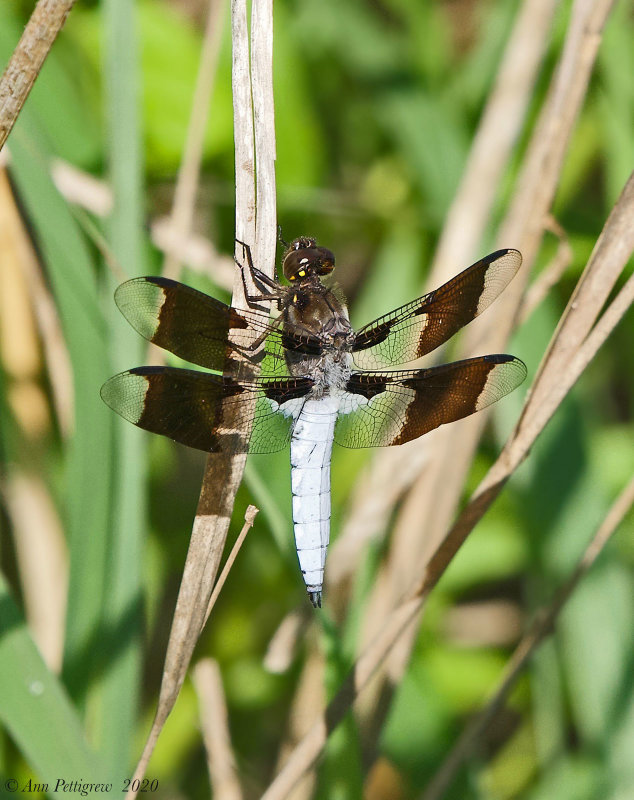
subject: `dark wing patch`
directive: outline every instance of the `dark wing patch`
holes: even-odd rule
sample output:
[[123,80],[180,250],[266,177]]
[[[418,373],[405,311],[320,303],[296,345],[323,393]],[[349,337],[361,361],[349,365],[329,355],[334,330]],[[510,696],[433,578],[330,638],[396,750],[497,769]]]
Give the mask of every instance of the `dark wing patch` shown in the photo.
[[[313,381],[303,377],[283,379],[259,378],[249,383],[238,382],[229,377],[167,367],[140,367],[114,376],[102,386],[101,395],[105,403],[124,418],[143,429],[166,436],[190,447],[209,452],[238,453],[270,453],[282,449],[289,441],[293,410],[301,408],[302,398],[312,389]],[[252,428],[250,437],[245,438],[244,429]]]
[[441,425],[461,419],[495,402],[512,391],[524,381],[526,368],[523,362],[509,355],[488,355],[427,369],[369,373],[353,373],[347,383],[335,429],[335,443],[351,448],[397,445],[413,440]]
[[518,250],[506,249],[497,251],[475,263],[438,289],[407,304],[375,320],[357,331],[352,351],[355,364],[361,368],[370,369],[412,361],[432,351],[450,338],[461,328],[481,313],[496,299],[519,269],[522,259]]
[[[240,355],[251,358],[259,363],[263,371],[270,374],[282,374],[286,372],[284,348],[319,354],[322,348],[303,331],[295,331],[287,325],[283,334],[280,327],[271,324],[271,319],[266,313],[233,308],[197,290],[173,280],[159,277],[138,277],[125,282],[116,289],[115,298],[117,305],[130,324],[144,337],[155,344],[194,364],[218,371],[230,371]],[[264,349],[255,357],[249,347],[252,340],[266,333],[267,337]]]
[[169,279],[157,277],[139,277],[127,281],[119,286],[115,293],[116,304],[131,325],[148,340],[186,360],[204,367],[222,371],[227,354],[227,339],[230,331],[238,332],[248,329],[247,321],[227,305],[205,294],[185,285]]

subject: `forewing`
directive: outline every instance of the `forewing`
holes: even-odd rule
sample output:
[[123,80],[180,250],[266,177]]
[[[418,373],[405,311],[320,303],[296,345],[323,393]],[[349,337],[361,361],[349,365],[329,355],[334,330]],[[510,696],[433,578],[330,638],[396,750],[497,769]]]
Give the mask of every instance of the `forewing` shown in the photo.
[[523,362],[509,355],[488,355],[427,369],[402,371],[361,373],[353,372],[347,383],[335,429],[335,443],[351,448],[397,445],[413,440],[441,425],[463,418],[490,405],[509,393],[522,383],[526,375],[526,368]]
[[[190,447],[209,452],[238,453],[242,452],[269,453],[282,449],[289,440],[293,413],[314,383],[308,378],[260,378],[250,383],[242,383],[225,376],[167,367],[140,367],[114,376],[102,386],[101,395],[105,403],[124,418],[143,429],[166,436]],[[250,439],[245,440],[242,430],[253,424]]]
[[[253,360],[268,374],[283,374],[287,372],[284,356],[285,348],[314,351],[316,345],[302,332],[296,332],[291,328],[283,332],[280,327],[272,324],[270,318],[265,312],[235,309],[195,289],[170,279],[158,277],[138,277],[125,282],[116,289],[115,298],[117,305],[130,324],[146,339],[190,362],[209,369],[232,372],[232,360],[241,355]],[[249,349],[253,340],[266,334],[265,346],[257,353]]]
[[520,252],[512,249],[498,250],[477,262],[436,290],[409,303],[377,319],[357,331],[353,348],[353,358],[356,365],[366,370],[412,361],[432,351],[448,340],[461,328],[481,313],[496,299],[519,269],[522,259]]

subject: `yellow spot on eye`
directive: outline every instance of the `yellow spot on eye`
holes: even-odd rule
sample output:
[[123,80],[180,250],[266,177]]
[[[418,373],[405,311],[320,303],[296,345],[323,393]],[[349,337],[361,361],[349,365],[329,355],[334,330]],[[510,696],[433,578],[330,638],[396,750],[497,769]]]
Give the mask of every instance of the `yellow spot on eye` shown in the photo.
[[305,270],[302,270],[298,272],[299,277],[304,277],[306,274]]
[[293,303],[296,303],[298,298],[296,293],[293,297]]
[[293,275],[292,274],[289,278],[290,281],[294,281],[295,280],[295,276]]

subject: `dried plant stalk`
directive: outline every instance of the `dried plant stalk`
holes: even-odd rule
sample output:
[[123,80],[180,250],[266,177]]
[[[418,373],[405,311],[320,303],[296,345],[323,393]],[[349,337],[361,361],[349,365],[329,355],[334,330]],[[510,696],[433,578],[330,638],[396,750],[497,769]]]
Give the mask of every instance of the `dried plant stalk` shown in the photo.
[[[210,0],[196,85],[193,98],[186,141],[175,189],[170,225],[173,240],[186,239],[191,232],[202,157],[205,131],[218,60],[225,9],[224,0]],[[169,249],[164,260],[163,276],[174,279],[178,277],[180,262],[177,252]]]
[[[529,145],[512,204],[498,237],[499,246],[517,246],[525,256],[522,269],[496,303],[496,313],[483,316],[470,325],[464,338],[463,357],[488,352],[502,352],[516,321],[523,291],[540,244],[558,182],[567,146],[588,85],[604,25],[612,5],[608,0],[577,0],[574,5],[562,54],[553,77],[548,95]],[[487,418],[486,413],[438,430],[430,443],[432,468],[424,471],[413,486],[396,523],[391,559],[387,567],[392,572],[393,602],[397,602],[400,591],[421,569],[437,548],[454,515],[479,438]],[[389,695],[405,671],[417,625],[414,621],[407,636],[393,652],[388,665],[389,683],[384,689],[381,709],[376,712],[382,717],[389,708]],[[382,621],[375,616],[369,629],[371,634]],[[382,718],[370,725],[374,731],[382,728]],[[425,521],[425,538],[421,541],[421,519]],[[417,551],[418,562],[410,555]]]
[[[233,456],[212,453],[208,456],[203,483],[170,635],[156,716],[135,776],[139,779],[144,773],[160,732],[181,688],[194,648],[203,627],[228,529],[236,493],[240,484],[246,460],[246,453]],[[272,107],[267,114],[256,115],[255,128],[251,105],[268,107],[268,102],[253,95],[250,76],[246,0],[231,0],[235,156],[236,170],[236,238],[251,245],[256,262],[263,271],[273,274],[275,238],[275,189],[270,162],[275,151]],[[258,47],[272,46],[272,9],[270,0],[255,0],[253,5],[252,33]],[[258,208],[263,232],[272,227],[272,253],[269,253],[271,236],[267,235],[261,242],[256,236],[255,152],[254,139],[258,142],[257,170],[260,204]],[[259,57],[258,83],[253,84],[253,92],[269,94],[263,87],[272,84],[272,73],[265,70],[272,59]],[[240,307],[245,301],[241,277],[237,269],[234,282],[233,305]],[[242,431],[236,420],[226,419],[226,425],[241,432],[246,441],[251,431]]]
[[547,229],[558,237],[559,241],[555,255],[528,289],[518,310],[517,317],[519,328],[527,320],[561,278],[572,261],[573,257],[573,252],[565,232],[555,219],[550,217],[547,223]]
[[[343,718],[356,698],[399,641],[400,637],[411,630],[412,622],[417,620],[429,594],[468,535],[501,490],[510,476],[527,454],[544,427],[594,355],[634,300],[634,276],[632,276],[604,313],[590,335],[580,343],[565,369],[556,374],[543,370],[549,385],[538,405],[534,403],[532,396],[528,398],[522,419],[527,422],[517,429],[457,520],[440,543],[405,598],[391,613],[377,635],[358,658],[350,674],[335,697],[291,755],[283,768],[263,795],[263,800],[279,800],[286,797],[298,780],[314,765],[330,733]],[[584,275],[587,281],[609,268],[611,276],[620,274],[634,248],[634,227],[630,224],[634,211],[634,176],[632,176],[607,221]],[[558,350],[555,341],[548,352]]]
[[240,800],[243,796],[237,772],[229,731],[227,710],[220,670],[216,661],[212,659],[205,659],[197,663],[193,671],[193,679],[199,700],[201,721],[213,796],[218,800]]
[[[281,745],[277,761],[278,768],[283,765],[295,746],[310,729],[311,723],[315,716],[324,708],[325,700],[323,682],[323,677],[325,665],[323,655],[320,651],[315,641],[311,641],[309,652],[303,666],[302,673],[290,707],[285,735]],[[289,794],[289,800],[310,800],[314,792],[316,781],[316,776],[314,768],[305,772]]]
[[11,517],[27,619],[38,647],[49,668],[56,673],[60,672],[62,663],[67,595],[68,553],[62,525],[47,487],[38,477],[15,471],[0,488]]
[[290,667],[296,654],[298,643],[303,635],[307,620],[304,612],[299,610],[293,610],[284,617],[269,642],[263,661],[263,665],[266,670],[274,674],[282,674]]
[[57,421],[64,436],[70,435],[74,422],[74,402],[71,366],[57,310],[48,285],[43,278],[33,246],[20,216],[5,168],[0,168],[0,272],[5,288],[2,295],[2,310],[0,314],[0,328],[5,328],[4,335],[0,336],[4,345],[2,355],[8,372],[14,372],[6,357],[12,355],[22,372],[30,362],[33,378],[39,369],[38,341],[30,341],[31,357],[23,350],[31,338],[23,333],[18,340],[9,333],[25,324],[14,327],[8,312],[17,310],[15,303],[10,296],[11,284],[18,280],[29,297],[45,359],[45,364],[51,387],[53,404]]
[[421,800],[440,800],[444,795],[461,764],[476,748],[488,725],[502,707],[521,672],[536,649],[552,631],[557,618],[580,581],[590,569],[634,503],[634,479],[633,477],[615,501],[570,577],[558,590],[551,604],[537,613],[530,627],[514,651],[494,692],[483,710],[469,722],[421,796]]
[[[479,243],[489,222],[491,209],[503,175],[508,166],[514,143],[519,135],[542,59],[557,2],[553,0],[529,0],[521,7],[499,68],[494,87],[480,120],[462,179],[444,225],[429,276],[428,287],[434,289],[452,276],[457,269],[473,260]],[[331,548],[327,578],[330,593],[336,591],[337,586],[354,573],[363,546],[384,529],[395,504],[434,456],[433,440],[429,437],[394,450],[386,450],[375,457],[371,468],[365,471],[354,492],[349,514],[341,533]]]
[[517,139],[520,133],[547,45],[554,15],[558,4],[557,0],[528,0],[520,6],[495,82],[479,123],[461,181],[450,209],[438,243],[428,282],[433,289],[452,277],[458,266],[475,260],[480,242],[489,223],[491,210]]
[[39,0],[0,80],[0,151],[4,145],[8,136],[12,129],[48,54],[70,11],[76,0]]
[[207,609],[203,626],[205,625],[225,583],[229,573],[244,542],[247,534],[252,527],[258,510],[255,506],[249,505],[246,510],[245,515],[245,522],[241,531],[237,538],[227,559],[220,575],[213,588]]
[[[488,352],[502,352],[514,326],[523,293],[538,251],[560,176],[566,149],[588,86],[603,28],[612,5],[611,0],[577,0],[574,5],[562,55],[552,81],[548,96],[530,143],[518,182],[518,188],[498,236],[498,246],[514,246],[521,250],[524,260],[522,269],[496,302],[495,314],[484,315],[469,326],[465,338],[465,351],[463,355]],[[434,441],[434,474],[424,477],[435,485],[425,491],[418,483],[415,490],[437,499],[426,507],[425,541],[430,553],[453,517],[486,415],[481,414],[458,426],[445,426]]]

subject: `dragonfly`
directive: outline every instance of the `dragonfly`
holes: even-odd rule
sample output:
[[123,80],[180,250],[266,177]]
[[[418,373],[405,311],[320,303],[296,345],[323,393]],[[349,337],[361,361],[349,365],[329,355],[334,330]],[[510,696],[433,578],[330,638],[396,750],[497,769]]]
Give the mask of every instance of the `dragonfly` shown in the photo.
[[330,468],[333,443],[349,449],[403,445],[443,425],[478,412],[516,389],[526,379],[526,366],[520,359],[508,354],[485,355],[426,368],[388,369],[417,360],[433,351],[486,309],[497,298],[520,268],[522,257],[517,249],[502,249],[485,256],[440,287],[354,330],[341,292],[329,277],[335,267],[335,255],[311,237],[301,236],[287,244],[282,260],[282,276],[270,277],[254,265],[249,245],[243,244],[243,263],[236,261],[242,275],[247,308],[235,308],[182,283],[167,278],[147,276],[130,279],[116,288],[115,303],[132,327],[150,342],[209,372],[165,366],[139,366],[114,376],[102,386],[101,396],[109,407],[136,426],[208,453],[273,453],[290,445],[293,530],[300,568],[312,606],[321,607],[325,564],[330,535]]

